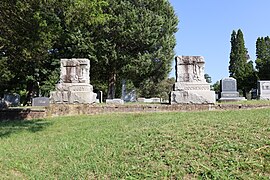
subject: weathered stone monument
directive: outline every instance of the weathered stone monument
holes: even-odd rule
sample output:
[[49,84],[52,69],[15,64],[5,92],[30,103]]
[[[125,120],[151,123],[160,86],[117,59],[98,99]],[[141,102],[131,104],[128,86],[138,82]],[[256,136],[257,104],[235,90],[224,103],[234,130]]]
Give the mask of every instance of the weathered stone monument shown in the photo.
[[90,61],[87,59],[79,59],[74,58],[70,59],[61,59],[60,81],[56,86],[56,91],[51,92],[50,95],[50,99],[51,103],[88,103],[86,104],[94,103],[96,102],[96,98],[97,94],[93,92],[93,87],[90,83],[90,78],[89,74],[90,66]]
[[270,81],[258,81],[258,98],[261,100],[270,100]]
[[206,82],[206,81],[204,77],[204,66],[205,62],[203,57],[201,56],[178,56],[175,58],[176,70],[176,82],[174,85],[174,91],[171,92],[171,104],[176,104],[180,103],[189,104],[202,104],[215,103],[215,92],[210,90],[210,84]]
[[220,81],[220,97],[219,101],[238,101],[245,100],[245,98],[243,97],[239,97],[239,92],[237,92],[237,83],[235,78],[230,77],[228,78],[224,78],[221,80]]

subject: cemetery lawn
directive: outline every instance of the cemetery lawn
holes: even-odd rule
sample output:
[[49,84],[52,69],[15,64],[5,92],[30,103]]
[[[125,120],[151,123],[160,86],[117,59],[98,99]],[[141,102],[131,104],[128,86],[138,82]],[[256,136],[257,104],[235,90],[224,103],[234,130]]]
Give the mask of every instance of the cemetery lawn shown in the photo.
[[16,122],[0,122],[0,179],[269,179],[270,175],[270,109],[258,109],[256,110],[222,111],[198,112],[160,113],[107,114],[99,115],[66,117]]

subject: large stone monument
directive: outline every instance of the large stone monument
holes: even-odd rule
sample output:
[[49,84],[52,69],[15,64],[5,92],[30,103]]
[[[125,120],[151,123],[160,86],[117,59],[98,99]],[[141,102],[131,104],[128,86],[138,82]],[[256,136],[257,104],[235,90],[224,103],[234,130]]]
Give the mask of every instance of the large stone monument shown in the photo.
[[258,81],[258,98],[262,100],[270,100],[270,81]]
[[180,103],[180,104],[184,103],[185,104],[202,104],[215,103],[215,92],[210,90],[210,84],[206,82],[205,78],[204,77],[204,63],[205,65],[204,58],[201,56],[178,56],[175,58],[176,70],[176,82],[174,86],[174,91],[171,92],[171,103],[174,104]]
[[87,59],[79,59],[73,58],[71,59],[61,59],[60,80],[60,81],[56,86],[56,91],[51,92],[50,95],[50,99],[51,103],[84,103],[88,104],[96,102],[96,98],[97,94],[93,92],[93,87],[90,83],[89,71],[90,69],[90,61]]
[[243,97],[239,97],[239,92],[237,92],[237,83],[235,78],[230,77],[228,78],[223,78],[220,82],[220,97],[219,101],[236,101],[247,100]]

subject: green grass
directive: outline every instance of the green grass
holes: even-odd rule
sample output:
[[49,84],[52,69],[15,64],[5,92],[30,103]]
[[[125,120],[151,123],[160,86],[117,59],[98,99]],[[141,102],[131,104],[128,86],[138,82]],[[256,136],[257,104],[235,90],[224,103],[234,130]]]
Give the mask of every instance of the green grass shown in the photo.
[[270,175],[270,109],[261,109],[259,110],[224,111],[176,113],[114,114],[53,118],[51,119],[14,122],[0,122],[0,179],[269,179]]

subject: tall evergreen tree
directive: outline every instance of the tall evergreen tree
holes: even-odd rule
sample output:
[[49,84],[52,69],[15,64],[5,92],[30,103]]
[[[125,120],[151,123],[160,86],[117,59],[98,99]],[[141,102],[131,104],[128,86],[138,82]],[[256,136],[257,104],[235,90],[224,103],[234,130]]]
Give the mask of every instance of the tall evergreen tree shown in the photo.
[[270,40],[269,36],[268,36],[264,38],[262,37],[258,38],[256,42],[256,54],[257,58],[255,62],[256,64],[256,68],[258,72],[258,78],[261,80],[269,80],[270,78]]
[[233,30],[231,36],[231,49],[230,56],[229,67],[229,71],[230,77],[233,77],[235,73],[236,69],[236,65],[235,67],[236,61],[235,63],[236,59],[237,52],[236,43],[236,35],[237,35],[235,30]]
[[166,78],[171,68],[171,64],[174,54],[173,50],[176,44],[174,34],[177,30],[177,26],[178,20],[174,12],[173,8],[167,0],[136,0],[108,0],[109,5],[106,11],[113,18],[109,21],[96,32],[96,36],[99,40],[99,44],[96,55],[98,60],[92,64],[92,69],[93,78],[96,84],[100,81],[107,81],[108,83],[107,98],[114,98],[117,91],[116,86],[118,82],[124,79],[132,81],[136,88],[143,85],[144,81],[151,81],[158,82]]
[[256,76],[255,71],[253,67],[253,63],[249,58],[248,52],[246,48],[245,47],[244,37],[242,31],[239,29],[236,34],[234,30],[231,35],[231,49],[229,65],[229,69],[230,77],[232,77],[236,79],[237,80],[238,88],[239,89],[243,92],[243,96],[247,97],[246,96],[246,93],[250,91],[255,85],[256,87]]

